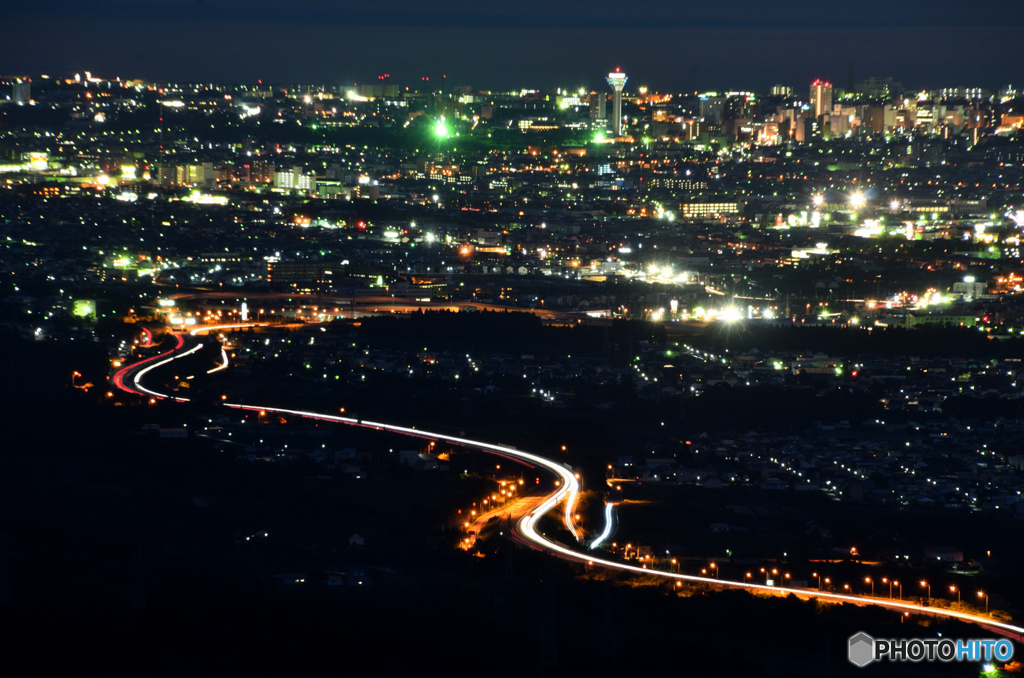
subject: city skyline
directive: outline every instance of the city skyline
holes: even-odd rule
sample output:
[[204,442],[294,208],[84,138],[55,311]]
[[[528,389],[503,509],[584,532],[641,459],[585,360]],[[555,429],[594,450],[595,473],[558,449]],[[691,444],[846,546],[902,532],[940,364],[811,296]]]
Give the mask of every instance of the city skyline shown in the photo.
[[[138,72],[117,70],[106,72],[91,68],[72,69],[61,68],[54,70],[13,70],[0,74],[0,81],[6,83],[26,83],[29,88],[48,82],[80,81],[98,83],[135,83],[201,86],[274,88],[286,91],[296,87],[307,88],[311,91],[340,92],[375,86],[393,87],[398,92],[468,92],[500,95],[533,92],[568,94],[574,92],[591,94],[603,92],[611,108],[615,92],[607,76],[580,78],[572,82],[556,82],[548,86],[497,87],[485,82],[465,82],[441,72],[403,78],[392,73],[356,79],[321,79],[307,80],[286,77],[281,79],[260,78],[236,80],[207,78],[183,79],[147,77]],[[820,81],[829,94],[822,99],[830,103],[843,96],[870,96],[891,100],[899,94],[909,97],[926,94],[949,96],[946,92],[978,92],[966,98],[988,97],[1003,92],[1015,93],[1021,90],[1016,81],[986,83],[937,80],[934,84],[919,87],[901,82],[900,76],[893,73],[862,75],[853,71],[854,63],[847,64],[847,76],[829,81],[818,74],[797,82],[786,81],[781,78],[765,80],[766,85],[755,87],[736,86],[662,89],[651,86],[639,77],[621,89],[625,98],[648,93],[686,97],[712,95],[753,94],[763,96],[779,96],[806,102],[815,107],[815,88]],[[896,87],[890,91],[880,92],[878,87],[887,83]]]

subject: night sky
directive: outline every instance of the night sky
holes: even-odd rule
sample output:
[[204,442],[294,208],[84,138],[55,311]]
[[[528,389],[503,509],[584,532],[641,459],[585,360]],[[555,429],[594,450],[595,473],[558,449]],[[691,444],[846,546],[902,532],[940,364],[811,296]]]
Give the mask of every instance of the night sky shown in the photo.
[[909,88],[1024,85],[1024,0],[859,0],[855,2],[734,0],[688,2],[677,0],[524,0],[499,2],[390,0],[351,2],[332,0],[136,0],[132,2],[8,1],[2,12],[5,26],[0,44],[0,73],[65,76],[87,69],[101,77],[191,80],[342,84],[375,81],[378,74],[391,73],[393,84],[414,85],[425,75],[484,89],[604,86],[602,75],[618,65],[631,76],[630,88],[643,84],[662,91],[725,89],[766,89],[777,82],[804,91],[809,81],[819,76],[845,88],[851,61],[856,81],[869,76],[891,76]]

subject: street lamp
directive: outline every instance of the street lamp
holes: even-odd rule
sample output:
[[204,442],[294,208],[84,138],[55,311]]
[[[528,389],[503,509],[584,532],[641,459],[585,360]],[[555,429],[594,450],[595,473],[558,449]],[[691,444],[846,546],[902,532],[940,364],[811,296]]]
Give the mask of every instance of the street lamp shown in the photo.
[[984,591],[978,591],[977,595],[979,596],[977,597],[984,597],[986,606],[986,614],[990,613],[989,612],[989,596],[988,594],[983,592]]
[[869,577],[865,577],[864,581],[866,582],[864,583],[869,583],[871,586],[871,596],[874,596],[874,584],[873,579]]
[[930,602],[930,585],[927,581],[923,580],[920,583],[921,587],[923,587],[927,588],[927,598]]
[[715,571],[715,577],[717,580],[718,576],[718,571],[717,567],[715,563],[712,563],[708,566]]
[[893,596],[892,591],[893,582],[890,580],[886,578],[882,578],[881,582],[889,584],[890,592],[890,600]]
[[898,598],[900,600],[902,600],[902,587],[901,583],[897,581],[893,581],[893,584],[898,587],[899,591]]
[[816,577],[818,581],[818,586],[820,592],[821,589],[821,577],[818,573],[814,572],[813,571],[812,576]]
[[960,590],[956,587],[952,585],[949,587],[951,592],[956,592],[958,597],[958,604],[960,604],[961,600],[961,594]]

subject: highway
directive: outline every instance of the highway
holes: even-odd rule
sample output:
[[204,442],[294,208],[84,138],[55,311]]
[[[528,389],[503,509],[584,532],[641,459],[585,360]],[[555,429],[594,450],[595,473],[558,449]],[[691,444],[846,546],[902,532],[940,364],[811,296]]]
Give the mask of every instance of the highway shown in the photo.
[[[234,409],[259,412],[270,412],[395,433],[476,449],[516,461],[530,468],[543,468],[555,478],[547,496],[532,497],[535,505],[516,508],[521,514],[513,531],[513,538],[534,548],[548,552],[565,559],[649,577],[661,577],[679,584],[686,583],[733,588],[776,595],[795,595],[801,598],[860,605],[874,605],[900,612],[961,620],[1024,643],[1024,627],[998,621],[990,617],[895,600],[806,589],[774,586],[656,570],[595,556],[583,549],[581,529],[576,525],[574,512],[579,494],[579,479],[569,466],[539,455],[502,445],[404,426],[309,411],[224,402],[224,406]],[[200,327],[191,330],[189,341],[181,334],[175,335],[176,348],[121,369],[111,379],[115,386],[129,393],[183,402],[189,399],[157,392],[142,385],[141,380],[150,370],[197,351],[202,345],[191,338],[205,332],[251,326],[256,324],[237,324]],[[567,545],[554,540],[539,531],[539,523],[544,516],[554,511],[560,504],[562,521],[576,543]]]
[[[333,309],[350,317],[370,316],[394,313],[406,314],[418,311],[461,311],[470,307],[478,311],[513,312],[529,313],[547,319],[574,320],[584,315],[578,312],[560,311],[538,308],[531,308],[465,300],[451,301],[424,301],[382,294],[373,296],[357,296],[329,294],[320,295],[283,292],[244,292],[195,290],[190,292],[175,292],[164,297],[178,301],[202,301],[217,300],[234,302],[247,301],[251,303],[264,302],[264,306],[274,306],[295,308],[312,307],[326,310]],[[254,315],[260,311],[250,308],[249,313]]]

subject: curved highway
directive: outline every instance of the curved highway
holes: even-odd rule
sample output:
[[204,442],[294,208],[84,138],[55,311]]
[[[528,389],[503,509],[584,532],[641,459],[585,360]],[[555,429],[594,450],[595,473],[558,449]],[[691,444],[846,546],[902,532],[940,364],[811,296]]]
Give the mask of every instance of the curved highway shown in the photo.
[[[998,621],[990,617],[901,601],[796,588],[774,586],[655,570],[590,555],[580,545],[582,534],[575,521],[574,511],[579,492],[579,480],[570,467],[538,455],[506,446],[414,428],[315,412],[224,402],[223,406],[241,410],[276,413],[402,434],[477,449],[522,463],[530,468],[542,468],[555,476],[555,487],[548,496],[537,498],[537,505],[520,518],[514,532],[515,537],[531,546],[570,560],[640,575],[660,577],[680,583],[684,582],[743,589],[777,595],[793,594],[803,598],[861,605],[875,605],[902,612],[954,619],[973,624],[1024,643],[1024,627]],[[198,351],[203,344],[186,345],[193,342],[180,334],[174,334],[176,346],[171,350],[123,368],[113,375],[112,380],[115,386],[129,393],[184,402],[189,399],[157,392],[142,385],[141,380],[152,369]],[[537,530],[542,518],[563,503],[562,520],[577,544],[567,545],[554,540]],[[201,327],[191,330],[190,335],[194,337],[204,332],[255,326],[257,324],[236,324]],[[222,353],[223,362],[216,370],[227,367],[227,356]]]

